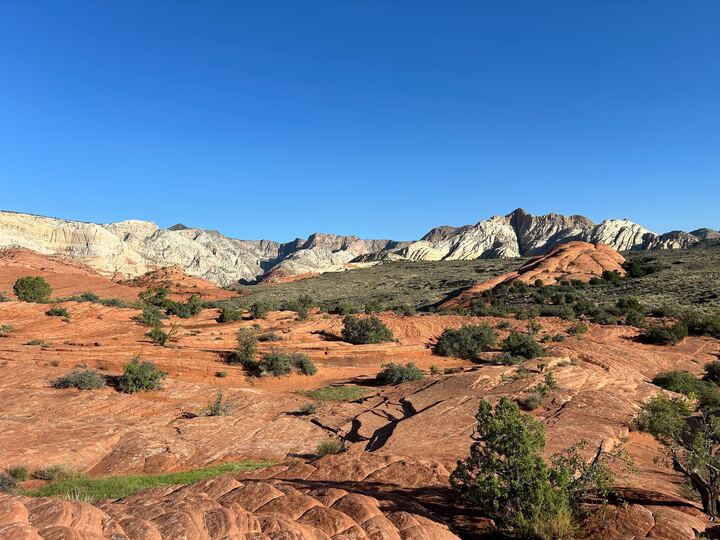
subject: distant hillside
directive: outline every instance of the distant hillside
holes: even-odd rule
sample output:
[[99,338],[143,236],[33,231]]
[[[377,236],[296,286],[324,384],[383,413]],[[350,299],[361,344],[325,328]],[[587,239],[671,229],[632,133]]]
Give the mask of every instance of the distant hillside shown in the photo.
[[218,232],[179,224],[164,230],[151,222],[131,220],[108,224],[87,223],[11,212],[0,212],[0,247],[22,247],[44,254],[58,254],[79,260],[91,267],[112,277],[134,277],[155,269],[176,265],[190,275],[200,277],[222,286],[268,279],[279,281],[293,276],[318,274],[366,266],[389,260],[435,261],[525,257],[543,254],[555,246],[574,240],[606,244],[619,251],[632,251],[684,248],[718,242],[719,232],[709,229],[700,229],[690,233],[675,231],[658,235],[628,220],[608,220],[596,225],[585,217],[554,214],[535,216],[519,209],[505,216],[495,216],[476,224],[461,227],[437,226],[417,241],[369,240],[356,237],[317,233],[306,239],[299,238],[283,243],[267,240],[241,240],[228,237]]

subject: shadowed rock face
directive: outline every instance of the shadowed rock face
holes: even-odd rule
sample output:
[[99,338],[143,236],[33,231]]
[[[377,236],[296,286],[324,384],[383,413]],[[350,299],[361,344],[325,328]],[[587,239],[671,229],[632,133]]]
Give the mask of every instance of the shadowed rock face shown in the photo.
[[418,241],[367,240],[356,237],[316,233],[307,238],[284,243],[265,240],[239,240],[225,236],[218,232],[178,224],[165,230],[150,222],[131,220],[103,225],[9,212],[0,212],[0,247],[23,247],[45,254],[60,254],[80,260],[99,271],[133,277],[161,267],[177,265],[190,275],[200,277],[222,286],[234,284],[240,280],[249,281],[344,270],[352,263],[388,260],[465,260],[481,258],[504,258],[541,255],[559,244],[574,240],[606,244],[619,251],[685,248],[701,242],[716,241],[718,232],[700,228],[695,233],[673,232],[659,236],[628,220],[608,220],[596,225],[585,217],[554,214],[535,216],[519,209],[505,216],[495,216],[475,224],[456,228],[447,226],[435,227]]

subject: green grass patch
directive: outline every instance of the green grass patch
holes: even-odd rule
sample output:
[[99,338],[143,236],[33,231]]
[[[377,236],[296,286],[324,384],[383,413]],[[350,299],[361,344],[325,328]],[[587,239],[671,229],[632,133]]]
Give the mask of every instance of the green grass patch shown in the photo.
[[93,502],[108,499],[119,499],[133,494],[148,488],[179,484],[189,484],[228,473],[252,470],[274,465],[270,462],[243,461],[221,464],[187,471],[150,475],[140,475],[93,477],[78,473],[71,476],[48,484],[36,490],[29,490],[22,494],[36,497],[51,496]]
[[304,392],[305,395],[314,399],[325,401],[352,401],[363,398],[369,393],[370,389],[366,387],[351,385],[346,385],[344,386],[329,386],[310,391]]

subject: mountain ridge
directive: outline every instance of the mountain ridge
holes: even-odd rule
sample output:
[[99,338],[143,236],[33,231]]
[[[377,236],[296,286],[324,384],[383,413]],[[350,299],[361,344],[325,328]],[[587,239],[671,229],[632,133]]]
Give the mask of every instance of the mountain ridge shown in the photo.
[[697,229],[693,232],[673,231],[659,235],[627,219],[609,219],[596,224],[584,216],[553,213],[537,216],[519,208],[506,215],[496,215],[472,225],[435,227],[416,241],[402,241],[383,239],[366,239],[318,232],[286,242],[270,240],[243,240],[229,237],[217,231],[177,224],[164,229],[151,221],[127,220],[104,224],[70,220],[9,211],[0,211],[0,247],[22,247],[45,254],[59,254],[80,260],[99,271],[117,276],[132,277],[167,266],[177,265],[189,274],[206,279],[223,286],[288,276],[336,271],[389,260],[468,260],[482,258],[510,258],[542,255],[557,245],[576,240],[605,244],[619,251],[632,251],[685,248],[718,240],[720,233],[711,229]]

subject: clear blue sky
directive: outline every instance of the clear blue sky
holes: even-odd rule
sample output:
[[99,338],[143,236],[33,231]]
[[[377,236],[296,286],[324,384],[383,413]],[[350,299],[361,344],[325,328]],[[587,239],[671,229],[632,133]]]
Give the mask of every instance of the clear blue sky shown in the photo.
[[536,214],[551,211],[583,214],[595,220],[625,216],[656,231],[720,226],[720,3],[716,0],[536,0],[454,1],[334,0],[272,1],[0,0],[0,208],[99,222],[133,218],[214,228],[236,237],[286,240],[318,231],[402,239],[417,238],[434,225],[471,223],[521,206]]

